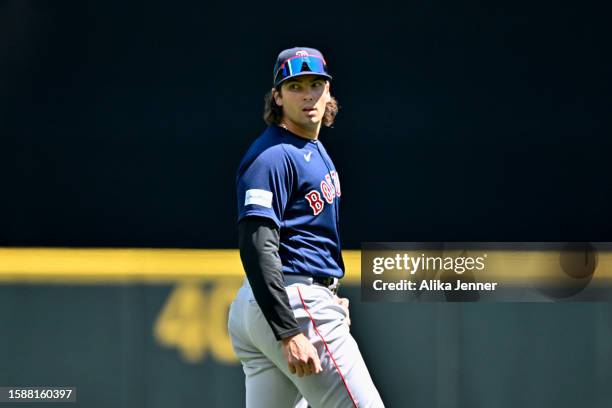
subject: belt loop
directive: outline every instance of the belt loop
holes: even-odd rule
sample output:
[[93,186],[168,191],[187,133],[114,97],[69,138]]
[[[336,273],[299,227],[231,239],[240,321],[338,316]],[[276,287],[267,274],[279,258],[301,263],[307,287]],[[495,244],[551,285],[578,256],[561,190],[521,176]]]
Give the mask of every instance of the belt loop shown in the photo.
[[340,280],[338,278],[334,278],[336,282],[333,288],[329,288],[331,292],[335,295],[337,295],[338,290],[340,285]]

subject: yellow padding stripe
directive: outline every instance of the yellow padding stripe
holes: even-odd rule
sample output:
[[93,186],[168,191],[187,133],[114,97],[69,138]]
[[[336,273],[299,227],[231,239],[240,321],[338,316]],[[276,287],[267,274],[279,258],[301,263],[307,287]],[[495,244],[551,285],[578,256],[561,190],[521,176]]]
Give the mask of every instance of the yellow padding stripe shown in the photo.
[[[243,270],[238,251],[234,249],[222,250],[168,249],[127,249],[123,248],[111,249],[40,248],[0,248],[0,282],[49,283],[94,283],[98,284],[111,283],[161,283],[189,279],[224,278],[239,278],[244,276]],[[346,268],[344,283],[360,283],[360,250],[343,251]]]
[[[83,284],[143,283],[172,283],[186,280],[223,279],[241,279],[244,275],[238,251],[234,249],[219,250],[171,249],[132,249],[126,248],[104,249],[48,248],[0,248],[0,283],[34,283]],[[558,279],[559,269],[559,254],[550,252],[520,252],[490,251],[486,267],[495,273],[488,276],[488,270],[479,272],[480,277],[500,280],[525,282],[538,278]],[[360,284],[360,274],[361,250],[348,250],[343,252],[346,269],[344,284]],[[594,279],[612,279],[612,252],[603,252],[598,255],[598,265]]]

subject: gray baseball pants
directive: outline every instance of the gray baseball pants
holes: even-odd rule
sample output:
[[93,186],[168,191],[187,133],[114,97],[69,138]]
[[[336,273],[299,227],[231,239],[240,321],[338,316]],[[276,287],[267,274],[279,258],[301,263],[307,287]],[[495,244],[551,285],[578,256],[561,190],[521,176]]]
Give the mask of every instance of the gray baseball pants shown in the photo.
[[240,289],[230,308],[228,327],[234,351],[241,362],[246,377],[246,408],[275,408],[304,407],[308,405],[313,408],[358,407],[384,407],[370,376],[357,345],[350,333],[344,309],[336,303],[334,294],[327,288],[305,282],[292,283],[288,278],[286,289],[295,317],[303,332],[317,349],[323,370],[320,374],[301,377],[290,373],[286,359],[283,355],[280,341],[276,340],[255,299],[247,279]]

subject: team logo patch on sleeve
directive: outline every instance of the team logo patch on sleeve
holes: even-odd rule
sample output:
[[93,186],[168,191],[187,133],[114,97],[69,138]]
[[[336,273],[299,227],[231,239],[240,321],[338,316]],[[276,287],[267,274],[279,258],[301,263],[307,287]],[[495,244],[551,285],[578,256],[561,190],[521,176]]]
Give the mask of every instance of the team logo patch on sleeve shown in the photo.
[[269,191],[260,189],[248,189],[245,194],[245,200],[244,205],[259,205],[268,208],[272,208],[272,203],[273,193]]

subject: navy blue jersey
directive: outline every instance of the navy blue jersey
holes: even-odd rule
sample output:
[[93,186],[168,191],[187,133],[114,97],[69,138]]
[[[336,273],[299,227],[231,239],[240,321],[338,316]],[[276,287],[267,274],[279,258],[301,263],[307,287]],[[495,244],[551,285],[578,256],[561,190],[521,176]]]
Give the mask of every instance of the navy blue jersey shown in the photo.
[[259,216],[271,219],[280,229],[280,243],[279,252],[284,274],[307,274],[315,276],[342,278],[344,272],[339,233],[339,208],[341,191],[338,173],[321,142],[301,138],[280,127],[273,125],[267,128],[260,137],[255,140],[246,153],[238,169],[237,176],[238,221],[247,216]]

